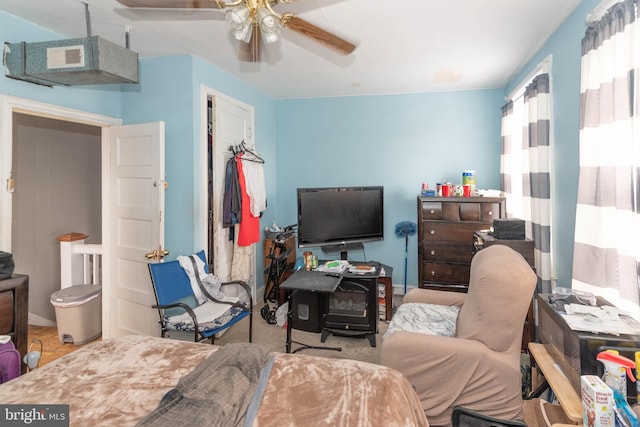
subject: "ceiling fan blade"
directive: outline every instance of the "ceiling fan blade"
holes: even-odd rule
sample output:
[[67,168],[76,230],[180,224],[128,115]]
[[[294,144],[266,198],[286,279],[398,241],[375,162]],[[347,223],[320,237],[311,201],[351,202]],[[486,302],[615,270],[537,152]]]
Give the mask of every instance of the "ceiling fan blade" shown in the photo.
[[251,37],[248,43],[243,42],[241,41],[238,53],[238,57],[240,61],[247,62],[260,62],[261,40],[261,31],[259,25],[255,22],[252,26],[252,30]]
[[289,15],[291,16],[283,17],[283,25],[287,28],[300,33],[344,54],[350,54],[355,49],[355,45],[304,20],[296,16]]
[[134,8],[167,8],[190,9],[220,9],[220,3],[215,0],[116,0],[120,3],[126,6]]

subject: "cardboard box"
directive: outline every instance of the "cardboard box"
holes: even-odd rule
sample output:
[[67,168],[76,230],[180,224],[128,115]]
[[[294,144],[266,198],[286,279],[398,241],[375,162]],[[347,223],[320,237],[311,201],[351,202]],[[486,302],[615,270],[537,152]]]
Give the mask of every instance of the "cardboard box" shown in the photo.
[[603,382],[598,376],[592,375],[583,375],[581,378],[581,392],[583,415],[583,422],[584,426],[593,427],[615,427],[614,411],[615,403],[612,389]]

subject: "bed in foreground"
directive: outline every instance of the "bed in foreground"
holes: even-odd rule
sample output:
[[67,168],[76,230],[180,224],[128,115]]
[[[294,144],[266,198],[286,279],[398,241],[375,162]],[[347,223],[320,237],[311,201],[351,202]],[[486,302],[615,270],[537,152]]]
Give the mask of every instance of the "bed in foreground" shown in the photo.
[[249,344],[217,346],[142,336],[127,336],[101,341],[73,352],[47,365],[0,386],[0,403],[5,404],[70,404],[70,425],[84,426],[183,425],[199,425],[204,418],[207,425],[292,426],[408,426],[428,426],[419,399],[406,379],[396,371],[382,366],[349,360],[321,358],[302,354],[267,353],[259,346]]

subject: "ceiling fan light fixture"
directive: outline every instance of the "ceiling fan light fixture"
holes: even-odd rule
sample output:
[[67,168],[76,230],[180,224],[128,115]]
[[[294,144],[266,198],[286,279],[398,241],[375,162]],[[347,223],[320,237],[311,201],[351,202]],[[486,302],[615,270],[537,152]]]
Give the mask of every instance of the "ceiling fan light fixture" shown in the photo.
[[280,38],[280,36],[278,32],[269,33],[263,32],[262,33],[262,39],[263,39],[265,43],[272,43],[277,42]]
[[242,31],[250,22],[250,10],[244,6],[239,6],[228,9],[225,13],[225,19],[234,31]]
[[[239,44],[239,59],[254,62],[259,61],[260,43],[273,43],[280,40],[280,27],[286,27],[287,29],[314,40],[343,54],[351,54],[356,47],[355,45],[342,38],[290,13],[280,13],[275,11],[274,7],[282,3],[291,3],[296,0],[115,0],[129,8],[174,9],[178,10],[187,9],[199,10],[204,9],[217,9],[221,10],[234,38],[243,42]],[[245,55],[248,51],[249,55]]]
[[242,28],[238,30],[233,32],[234,37],[238,40],[248,43],[250,41],[252,33],[253,25],[249,20]]
[[260,7],[257,12],[257,20],[259,24],[261,31],[263,40],[267,43],[272,43],[277,42],[280,38],[279,32],[280,24],[280,20],[278,16],[274,14],[266,8]]

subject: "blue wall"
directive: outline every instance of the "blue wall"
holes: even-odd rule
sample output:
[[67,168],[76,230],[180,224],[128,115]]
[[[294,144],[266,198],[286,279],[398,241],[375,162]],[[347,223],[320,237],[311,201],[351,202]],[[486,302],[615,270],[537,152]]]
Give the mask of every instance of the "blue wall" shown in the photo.
[[[416,219],[416,198],[422,182],[427,181],[432,186],[441,179],[459,183],[461,170],[476,169],[479,188],[497,188],[499,184],[500,108],[504,98],[546,55],[553,55],[552,77],[554,110],[554,152],[555,164],[553,230],[559,284],[570,283],[578,172],[578,146],[580,43],[585,27],[585,18],[599,0],[584,0],[576,10],[505,89],[423,94],[287,100],[274,100],[197,58],[186,56],[141,59],[140,83],[136,85],[113,85],[46,88],[0,76],[0,92],[16,96],[120,118],[127,123],[160,120],[166,122],[166,173],[171,184],[167,193],[166,241],[176,254],[198,249],[201,234],[206,231],[199,229],[201,208],[196,197],[200,190],[198,160],[201,128],[199,108],[201,84],[255,107],[256,147],[265,159],[268,207],[262,220],[263,226],[275,221],[284,226],[296,222],[295,191],[296,187],[343,185],[385,185],[385,241],[366,245],[366,259],[384,262],[395,267],[393,283],[402,283],[404,274],[404,239],[394,236],[395,223]],[[61,37],[25,21],[0,12],[0,42],[42,41]],[[417,236],[411,236],[409,246],[408,284],[417,284]],[[365,254],[353,253],[354,260],[364,259]]]
[[[424,181],[434,188],[436,181],[445,180],[460,184],[462,170],[476,169],[479,188],[499,188],[500,124],[500,107],[503,101],[503,90],[474,91],[404,95],[283,100],[278,103],[277,190],[278,222],[282,224],[296,223],[296,187],[383,185],[385,189],[385,241],[365,244],[366,259],[379,261],[394,267],[393,283],[404,283],[404,239],[395,236],[395,225],[404,220],[417,221],[417,196]],[[417,236],[411,236],[409,242],[408,286],[417,285]],[[364,253],[353,252],[348,257],[357,261],[364,260]],[[314,251],[321,257],[328,257],[320,251]]]
[[600,0],[584,0],[522,70],[507,86],[505,94],[517,87],[526,76],[548,55],[552,55],[551,80],[553,95],[553,150],[554,164],[552,188],[552,236],[555,254],[555,268],[557,272],[558,286],[571,287],[574,233],[575,229],[575,213],[577,197],[579,165],[579,121],[581,41],[586,29],[586,17],[598,4]]

